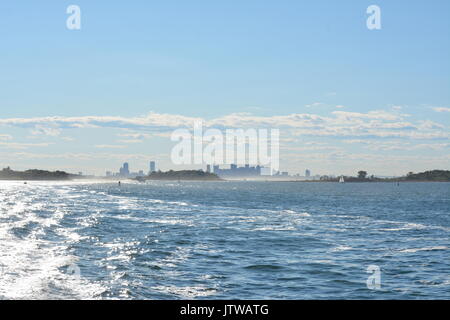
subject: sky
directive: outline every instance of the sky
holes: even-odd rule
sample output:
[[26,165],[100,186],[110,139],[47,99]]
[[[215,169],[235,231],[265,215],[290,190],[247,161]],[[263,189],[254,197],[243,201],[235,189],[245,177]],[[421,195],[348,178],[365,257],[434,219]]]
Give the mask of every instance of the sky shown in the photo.
[[[40,1],[0,1],[0,167],[10,166],[18,170],[36,168],[102,175],[107,171],[118,171],[123,162],[129,162],[132,171],[148,170],[148,162],[154,159],[161,170],[203,167],[198,165],[178,166],[171,162],[170,153],[176,143],[169,139],[175,129],[192,126],[193,121],[201,119],[207,128],[271,128],[280,130],[280,164],[282,170],[302,174],[308,168],[315,174],[354,174],[361,169],[376,175],[397,175],[435,169],[450,169],[450,4],[449,0],[415,1],[356,0],[334,1],[264,0],[118,1],[46,0]],[[69,30],[66,25],[68,5],[78,5],[81,11],[81,30]],[[371,4],[381,9],[381,30],[368,30],[366,23],[369,16],[366,11]]]

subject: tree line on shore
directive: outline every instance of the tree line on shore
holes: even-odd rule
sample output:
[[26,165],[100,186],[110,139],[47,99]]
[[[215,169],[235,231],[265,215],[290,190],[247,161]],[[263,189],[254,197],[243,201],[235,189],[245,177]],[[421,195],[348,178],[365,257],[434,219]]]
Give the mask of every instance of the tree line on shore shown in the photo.
[[0,171],[0,180],[69,180],[75,177],[75,175],[69,174],[63,171],[56,171],[52,172],[43,170],[39,170],[35,169],[23,171],[16,171],[11,169],[8,167]]
[[137,180],[145,181],[146,180],[195,180],[210,181],[214,181],[223,180],[219,176],[213,173],[204,172],[203,170],[183,170],[177,171],[171,170],[166,172],[158,171],[152,173],[145,177],[138,177]]
[[[409,172],[407,175],[399,177],[385,178],[376,177],[373,175],[368,175],[367,171],[362,170],[358,172],[357,176],[344,176],[345,182],[398,182],[402,181],[407,182],[421,181],[436,182],[450,182],[450,171],[444,170],[434,170],[418,173]],[[340,177],[335,177],[323,176],[319,178],[322,181],[339,181]]]

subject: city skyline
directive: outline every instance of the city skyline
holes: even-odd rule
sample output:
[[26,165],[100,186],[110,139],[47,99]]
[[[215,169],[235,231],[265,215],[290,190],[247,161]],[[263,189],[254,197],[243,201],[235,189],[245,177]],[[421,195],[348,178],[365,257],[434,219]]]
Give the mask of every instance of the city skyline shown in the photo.
[[202,120],[207,128],[223,130],[230,128],[274,128],[280,130],[280,170],[303,175],[307,169],[319,175],[336,174],[352,175],[357,170],[365,170],[376,175],[391,176],[450,167],[450,72],[449,1],[437,0],[433,4],[403,1],[377,1],[382,13],[382,30],[368,30],[366,9],[373,2],[343,3],[322,2],[301,3],[297,1],[269,2],[250,1],[211,4],[203,1],[177,4],[177,11],[169,4],[140,2],[133,6],[81,0],[76,3],[82,11],[81,30],[67,30],[66,25],[66,5],[50,3],[0,3],[0,19],[5,27],[0,30],[2,38],[0,85],[3,89],[0,98],[0,167],[11,167],[20,170],[35,168],[100,175],[117,170],[126,161],[147,172],[148,159],[154,159],[161,170],[204,169],[207,165],[176,166],[171,162],[170,153],[175,143],[170,140],[171,133],[180,128],[192,128],[194,121]]

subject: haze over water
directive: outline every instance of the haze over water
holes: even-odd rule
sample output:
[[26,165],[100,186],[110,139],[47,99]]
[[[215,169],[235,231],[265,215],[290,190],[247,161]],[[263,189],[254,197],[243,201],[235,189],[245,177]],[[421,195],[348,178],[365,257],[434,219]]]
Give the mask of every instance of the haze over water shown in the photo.
[[[120,187],[113,183],[45,182],[0,182],[0,299],[179,299],[183,298],[202,299],[450,299],[450,183],[441,183],[354,183],[196,182],[150,182],[146,185],[126,183]],[[366,271],[371,264],[381,268],[381,290],[369,290],[365,282],[370,275]],[[73,274],[79,267],[80,275]]]

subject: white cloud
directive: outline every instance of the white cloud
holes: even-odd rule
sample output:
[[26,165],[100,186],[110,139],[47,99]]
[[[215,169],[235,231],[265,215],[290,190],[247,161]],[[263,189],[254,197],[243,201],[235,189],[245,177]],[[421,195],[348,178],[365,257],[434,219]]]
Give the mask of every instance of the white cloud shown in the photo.
[[117,136],[126,138],[141,139],[147,139],[152,137],[152,135],[150,134],[144,133],[132,132],[130,133],[121,133],[117,134]]
[[281,128],[285,137],[307,136],[343,138],[366,138],[371,137],[413,139],[450,139],[449,130],[443,125],[429,120],[411,121],[404,121],[409,115],[381,110],[375,110],[364,113],[358,112],[334,111],[328,116],[306,113],[299,113],[277,116],[255,116],[249,113],[238,113],[230,114],[214,119],[205,119],[172,114],[162,114],[152,113],[139,117],[86,116],[82,117],[56,117],[0,119],[0,126],[27,127],[51,128],[48,132],[56,134],[59,130],[78,128],[113,128],[125,130],[130,132],[119,133],[118,136],[129,139],[118,140],[122,143],[138,143],[153,136],[168,137],[172,130],[185,127],[192,128],[195,121],[203,121],[205,128],[215,127],[219,129],[230,128]]
[[95,145],[95,148],[104,149],[121,149],[126,148],[126,146],[120,145],[112,145],[102,144],[100,145]]
[[31,147],[47,147],[51,145],[53,143],[24,143],[6,142],[0,142],[0,146],[1,146],[5,148],[16,149],[27,149]]
[[144,161],[146,162],[150,159],[165,159],[168,157],[165,155],[135,154],[127,153],[103,153],[99,152],[93,153],[41,153],[19,152],[13,153],[0,153],[1,158],[10,159],[58,159],[82,161],[105,160],[117,160],[115,161],[134,160]]
[[425,129],[444,129],[445,127],[444,125],[434,122],[430,120],[422,120],[418,122],[420,123],[419,127]]
[[450,108],[440,107],[435,107],[431,109],[435,110],[433,111],[440,112],[450,112]]
[[96,128],[100,127],[119,128],[149,129],[168,128],[187,126],[192,126],[193,122],[197,120],[201,120],[200,118],[188,117],[180,115],[150,113],[146,116],[136,117],[100,116],[63,117],[61,116],[29,118],[18,118],[0,119],[0,125],[20,127],[28,128],[30,127],[39,132],[45,132],[44,128]]
[[374,110],[376,111],[371,111],[367,113],[352,112],[342,111],[334,111],[331,113],[340,119],[366,119],[383,120],[392,121],[402,119],[402,117],[407,115],[399,115],[395,114],[382,110]]
[[326,145],[321,146],[319,145],[315,145],[311,146],[302,146],[298,147],[294,146],[282,146],[280,150],[293,151],[336,151],[334,152],[340,151],[344,152],[344,149],[339,147]]
[[127,144],[133,144],[142,143],[143,141],[144,140],[134,139],[123,139],[121,140],[117,140],[117,142]]
[[12,140],[12,136],[8,134],[0,134],[0,141],[5,141]]
[[450,148],[450,143],[430,143],[414,144],[409,142],[407,143],[398,140],[392,141],[365,140],[357,139],[352,139],[348,140],[343,140],[344,143],[351,144],[361,144],[365,145],[367,149],[377,151],[381,150],[388,151],[399,150],[408,151],[421,150],[419,149],[430,150],[444,150]]
[[36,125],[34,129],[30,130],[33,135],[40,135],[53,136],[57,136],[60,134],[61,130],[58,128],[51,127],[40,125]]

